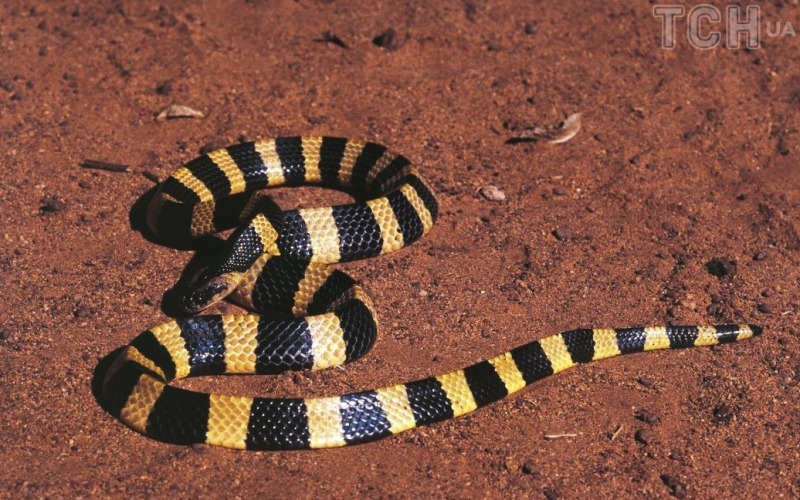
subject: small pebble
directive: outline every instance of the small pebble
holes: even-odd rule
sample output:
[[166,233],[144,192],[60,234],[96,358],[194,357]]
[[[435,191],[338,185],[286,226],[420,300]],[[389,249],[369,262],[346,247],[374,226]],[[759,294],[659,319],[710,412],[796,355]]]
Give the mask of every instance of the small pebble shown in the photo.
[[647,445],[652,442],[653,438],[652,430],[646,429],[641,429],[636,432],[634,437],[636,441],[644,445]]
[[308,378],[304,376],[299,372],[296,372],[292,374],[292,380],[296,385],[301,386],[305,386],[309,385],[310,382]]
[[524,29],[524,33],[527,34],[535,34],[538,29],[538,24],[536,21],[532,21],[525,24]]
[[562,241],[568,240],[572,237],[573,233],[571,228],[567,226],[562,226],[555,229],[552,234],[559,240]]
[[12,334],[8,331],[4,330],[0,330],[0,341],[4,341],[10,339],[11,335]]
[[544,496],[549,500],[557,500],[560,498],[560,494],[555,490],[548,488],[544,488],[543,491]]
[[677,313],[677,308],[676,306],[672,306],[668,308],[667,313],[670,317],[676,317]]
[[673,225],[668,222],[663,222],[661,226],[664,230],[672,235],[677,235],[679,232]]
[[421,290],[418,292],[418,296],[422,298],[428,297],[429,296],[429,292],[425,290]]
[[779,474],[780,472],[781,466],[779,462],[768,457],[764,459],[761,468],[769,471],[775,474]]
[[686,489],[684,485],[675,477],[671,475],[667,474],[663,474],[659,477],[665,485],[671,490],[671,494],[677,498],[681,499],[686,497]]
[[709,273],[717,277],[724,277],[733,274],[735,271],[735,263],[724,257],[717,257],[707,262],[706,267]]
[[132,268],[137,267],[146,262],[147,258],[147,252],[143,250],[140,250],[136,259],[131,262],[127,265],[127,267]]
[[163,95],[167,95],[171,93],[172,89],[172,84],[169,80],[164,82],[160,83],[155,89],[156,94]]
[[521,471],[525,474],[531,475],[537,477],[541,476],[534,461],[529,459],[524,462],[522,466]]
[[207,454],[209,450],[209,446],[199,443],[194,443],[196,444],[192,444],[192,451],[198,455],[202,456]]
[[753,260],[758,261],[762,261],[766,259],[767,258],[767,254],[765,251],[761,251],[754,255]]
[[558,188],[554,188],[552,191],[554,195],[559,196],[563,196],[567,194],[567,193],[564,189]]
[[88,317],[91,313],[91,310],[87,307],[83,305],[79,305],[73,312],[74,317],[79,318],[84,318]]
[[504,192],[497,187],[492,185],[487,185],[489,186],[482,187],[479,191],[482,197],[490,201],[501,202],[505,200],[506,196]]
[[716,423],[727,423],[731,421],[734,415],[733,411],[724,403],[716,406],[713,411],[714,421]]
[[643,377],[638,379],[637,378],[637,382],[642,385],[648,388],[650,388],[654,387],[655,383],[655,381],[649,378]]
[[374,38],[372,42],[377,46],[385,49],[389,51],[394,51],[400,48],[400,43],[399,38],[397,34],[394,29],[390,28],[385,31],[379,35]]
[[643,409],[636,412],[635,417],[639,420],[650,425],[652,425],[658,422],[658,416],[647,410]]
[[40,208],[40,213],[54,213],[58,212],[63,211],[66,207],[65,203],[61,201],[55,196],[46,196],[40,200],[41,205]]
[[767,314],[773,313],[773,309],[771,305],[767,303],[759,303],[757,306],[757,310],[762,313]]

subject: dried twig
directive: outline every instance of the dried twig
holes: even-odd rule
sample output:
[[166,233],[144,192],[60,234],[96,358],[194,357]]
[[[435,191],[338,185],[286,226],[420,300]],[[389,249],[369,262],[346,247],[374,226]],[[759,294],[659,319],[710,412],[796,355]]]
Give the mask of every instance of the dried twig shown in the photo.
[[551,440],[563,438],[568,438],[577,437],[577,434],[573,433],[563,433],[559,434],[545,434],[544,437],[546,439]]
[[618,427],[609,437],[612,441],[616,439],[623,429],[625,427],[622,424],[618,426]]
[[342,48],[347,49],[348,47],[346,43],[334,33],[330,31],[325,31],[320,38],[312,40],[318,43],[330,43],[338,46]]
[[121,164],[117,164],[101,161],[87,159],[82,162],[81,165],[84,168],[102,170],[119,173],[130,172],[130,169],[128,165]]
[[149,180],[157,184],[161,183],[160,182],[160,179],[158,175],[150,171],[142,171],[142,175]]

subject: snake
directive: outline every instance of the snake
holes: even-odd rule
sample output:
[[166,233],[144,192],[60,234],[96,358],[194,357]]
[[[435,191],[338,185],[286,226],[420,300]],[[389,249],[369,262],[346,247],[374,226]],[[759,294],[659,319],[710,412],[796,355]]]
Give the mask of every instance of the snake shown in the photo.
[[[433,190],[407,158],[375,142],[326,137],[286,137],[243,143],[205,153],[178,169],[156,187],[146,213],[147,228],[159,239],[182,241],[233,229],[218,256],[194,277],[179,298],[182,315],[139,334],[112,359],[103,381],[101,397],[107,411],[132,429],[160,441],[186,445],[202,443],[236,449],[273,450],[331,448],[370,441],[469,413],[577,364],[635,352],[724,344],[761,334],[762,328],[747,324],[576,329],[538,339],[462,369],[402,384],[336,396],[300,398],[274,398],[202,393],[177,387],[170,382],[192,376],[231,374],[275,374],[292,370],[322,370],[358,360],[372,348],[380,328],[373,303],[360,283],[331,265],[399,251],[429,233],[440,211]],[[282,210],[266,192],[266,187],[318,185],[352,192],[356,202],[342,205]],[[225,298],[257,314],[196,314]]]

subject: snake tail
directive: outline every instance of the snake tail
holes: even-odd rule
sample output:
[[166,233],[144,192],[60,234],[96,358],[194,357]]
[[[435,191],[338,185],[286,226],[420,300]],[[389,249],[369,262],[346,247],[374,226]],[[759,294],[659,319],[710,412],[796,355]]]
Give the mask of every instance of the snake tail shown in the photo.
[[420,426],[464,415],[516,392],[534,382],[579,364],[629,353],[729,343],[761,334],[761,328],[753,325],[673,326],[613,329],[603,328],[574,330],[536,340],[495,357],[456,371],[403,384],[339,396],[307,398],[263,398],[199,393],[168,385],[173,380],[196,375],[256,373],[273,373],[284,370],[319,369],[354,361],[368,349],[350,329],[362,324],[368,314],[356,312],[360,299],[354,295],[344,306],[326,315],[280,321],[253,316],[215,315],[200,316],[168,322],[138,335],[120,354],[110,368],[103,386],[107,409],[134,430],[156,439],[177,444],[203,443],[237,449],[274,450],[330,448],[372,441]]

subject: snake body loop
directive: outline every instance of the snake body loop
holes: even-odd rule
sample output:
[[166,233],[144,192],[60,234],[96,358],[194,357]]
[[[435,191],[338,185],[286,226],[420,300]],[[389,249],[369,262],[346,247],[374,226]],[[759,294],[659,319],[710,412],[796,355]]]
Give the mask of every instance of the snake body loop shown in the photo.
[[[218,260],[198,275],[180,301],[184,312],[195,313],[226,297],[261,315],[198,315],[170,321],[143,332],[121,351],[108,370],[102,389],[106,408],[131,428],[156,439],[179,444],[204,443],[238,449],[293,449],[326,448],[370,441],[419,426],[463,415],[522,389],[526,385],[580,363],[633,352],[726,343],[760,334],[761,328],[750,325],[733,325],[573,330],[534,341],[461,370],[413,382],[339,396],[311,398],[255,398],[194,392],[169,385],[173,380],[195,375],[277,373],[289,370],[322,369],[354,361],[369,351],[377,336],[378,322],[371,300],[356,281],[329,265],[375,256],[404,248],[429,232],[438,214],[438,204],[431,190],[407,159],[377,144],[330,137],[288,137],[233,146],[208,153],[180,168],[161,184],[148,209],[148,227],[162,238],[185,239],[235,228]],[[283,211],[259,189],[275,186],[313,184],[350,189],[368,197],[368,201],[343,205]]]

